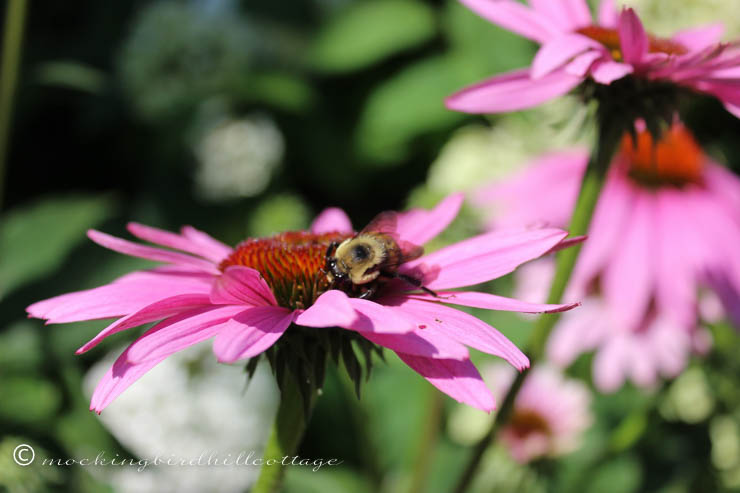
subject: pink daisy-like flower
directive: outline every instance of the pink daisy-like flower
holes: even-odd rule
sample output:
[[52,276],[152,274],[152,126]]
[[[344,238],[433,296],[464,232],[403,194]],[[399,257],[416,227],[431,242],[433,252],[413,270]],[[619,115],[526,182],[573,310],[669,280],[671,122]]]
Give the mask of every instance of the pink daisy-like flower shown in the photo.
[[601,0],[596,21],[592,19],[586,0],[530,0],[528,6],[514,0],[460,0],[464,5],[491,22],[537,42],[541,45],[530,67],[495,76],[455,93],[446,100],[447,108],[472,113],[506,112],[529,108],[566,93],[588,79],[604,86],[630,75],[641,80],[673,84],[718,97],[730,112],[740,117],[740,92],[736,89],[740,78],[740,51],[735,44],[720,43],[723,26],[718,24],[683,31],[666,40],[647,34],[633,9],[627,8],[618,13],[612,0]]
[[[347,215],[339,209],[327,209],[314,222],[310,231],[286,232],[267,238],[250,238],[233,249],[189,226],[177,234],[133,223],[127,227],[134,236],[170,249],[141,245],[92,230],[87,235],[98,244],[121,253],[167,264],[150,270],[133,272],[99,288],[62,295],[28,306],[29,315],[56,323],[107,318],[118,318],[77,351],[86,352],[110,335],[130,328],[159,321],[126,349],[96,387],[90,407],[98,413],[135,381],[169,355],[214,336],[213,350],[219,361],[229,363],[258,356],[295,331],[325,331],[337,326],[397,353],[402,360],[440,390],[455,399],[488,412],[494,408],[494,400],[471,361],[466,346],[501,357],[520,370],[529,366],[527,357],[494,327],[446,304],[527,312],[563,311],[577,304],[549,305],[527,303],[490,294],[450,289],[482,283],[513,271],[518,265],[563,246],[567,232],[555,228],[486,233],[402,264],[398,272],[418,277],[426,288],[436,291],[437,297],[420,292],[406,283],[390,282],[372,299],[353,298],[330,286],[324,268],[329,245],[355,236]],[[431,211],[415,209],[397,216],[397,234],[401,240],[420,245],[434,237],[454,219],[462,202],[462,196],[453,194]]]
[[[626,376],[643,386],[653,385],[659,373],[672,378],[684,368],[691,351],[706,351],[708,343],[704,332],[698,328],[702,289],[711,289],[722,300],[727,314],[740,321],[740,252],[740,179],[705,155],[687,129],[675,122],[656,145],[648,131],[640,130],[636,146],[629,134],[623,138],[621,150],[615,157],[595,211],[588,237],[576,265],[567,293],[585,300],[583,308],[561,318],[549,341],[548,354],[556,363],[567,365],[581,352],[598,349],[594,365],[595,383],[604,391],[618,388]],[[503,227],[513,222],[563,225],[569,220],[588,159],[587,152],[572,151],[545,156],[511,180],[489,186],[479,193],[477,201],[499,210],[490,226]],[[537,275],[541,282],[548,282],[541,269]]]
[[[582,382],[564,377],[559,371],[549,365],[539,365],[532,370],[516,398],[510,419],[500,432],[501,441],[507,447],[514,459],[521,463],[526,463],[541,457],[555,457],[574,451],[580,445],[582,434],[591,424],[593,420],[590,410],[591,394]],[[490,382],[495,398],[503,398],[514,380],[515,372],[510,368],[499,364],[483,369],[484,378]]]

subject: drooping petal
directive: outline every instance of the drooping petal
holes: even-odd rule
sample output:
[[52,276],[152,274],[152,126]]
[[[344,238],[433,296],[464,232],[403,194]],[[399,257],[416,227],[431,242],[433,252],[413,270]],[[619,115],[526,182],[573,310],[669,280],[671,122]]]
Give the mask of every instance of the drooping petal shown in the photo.
[[567,232],[558,229],[545,228],[533,230],[510,230],[494,232],[480,235],[444,248],[403,265],[400,271],[411,276],[422,274],[425,286],[432,290],[453,288],[477,284],[491,280],[512,272],[515,268],[525,262],[541,256],[563,240],[567,236]]
[[125,317],[121,318],[104,329],[88,342],[77,350],[75,354],[80,354],[89,350],[98,344],[107,337],[124,330],[175,315],[182,312],[204,307],[211,305],[209,296],[204,294],[182,294],[163,299],[145,307]]
[[397,231],[400,239],[418,245],[423,245],[435,237],[449,225],[457,215],[464,200],[464,195],[460,193],[450,195],[443,200],[432,210],[414,209],[401,213],[397,217]]
[[277,306],[277,302],[272,291],[262,276],[257,270],[243,266],[229,266],[223,274],[215,279],[211,293],[211,303],[216,304],[225,304],[257,306]]
[[598,61],[593,66],[589,72],[595,81],[601,84],[609,85],[614,81],[622,78],[634,72],[634,68],[630,65],[613,61]]
[[406,314],[420,323],[438,330],[449,337],[463,344],[486,353],[501,357],[520,370],[529,367],[529,360],[516,346],[497,330],[479,319],[462,311],[436,303],[412,299],[401,296],[389,296],[382,299],[382,303]]
[[114,237],[95,230],[88,230],[88,237],[93,241],[104,247],[118,252],[123,254],[155,261],[199,269],[205,272],[216,274],[220,273],[217,266],[212,262],[194,257],[193,256],[138,244]]
[[675,34],[672,39],[692,51],[696,51],[703,50],[719,43],[724,32],[724,25],[720,23],[719,23],[683,30]]
[[544,42],[561,31],[555,21],[540,13],[517,2],[509,0],[460,0],[464,5],[483,18],[499,26],[538,42]]
[[401,360],[441,391],[456,400],[487,412],[495,410],[495,402],[491,392],[470,360],[463,361],[428,358],[401,353],[397,353]]
[[614,0],[601,0],[599,4],[597,16],[599,25],[608,28],[616,28],[618,23],[619,16]]
[[106,407],[125,390],[148,371],[165,359],[165,357],[155,360],[150,360],[139,364],[135,364],[128,361],[126,350],[114,363],[95,388],[93,395],[91,399],[90,410],[99,414]]
[[574,58],[584,52],[590,49],[601,50],[601,45],[596,41],[580,34],[574,33],[570,33],[555,38],[542,45],[532,61],[531,75],[532,79],[540,79],[546,75],[561,67]]
[[124,276],[109,284],[93,289],[69,293],[32,304],[26,309],[30,316],[48,320],[48,323],[60,323],[126,316],[162,299],[182,294],[205,294],[210,292],[212,279],[211,275],[200,272],[170,266],[147,271],[138,271]]
[[654,198],[649,191],[635,195],[635,202],[629,222],[629,229],[623,232],[624,237],[614,256],[604,271],[602,285],[605,298],[625,329],[634,331],[644,318],[651,299],[651,293],[654,287],[654,278],[655,260],[653,256],[655,240]]
[[344,327],[350,326],[358,320],[358,314],[350,303],[350,298],[344,293],[338,290],[329,290],[321,295],[311,307],[304,311],[297,314],[294,320],[296,324],[309,327],[331,327],[335,326]]
[[562,304],[544,304],[532,303],[487,293],[473,292],[445,291],[437,291],[437,297],[427,294],[409,294],[408,297],[414,299],[432,302],[453,304],[492,310],[511,311],[526,313],[555,313],[567,311],[580,305],[578,302]]
[[212,337],[222,330],[226,322],[238,314],[249,309],[242,306],[221,306],[197,309],[182,313],[164,320],[147,331],[127,348],[128,360],[133,363],[140,363],[150,360],[157,360],[184,349]]
[[587,4],[585,0],[563,0],[556,2],[552,0],[530,0],[530,3],[536,11],[557,24],[560,29],[564,31],[572,31],[580,27],[589,26],[592,22],[591,15]]
[[214,341],[213,350],[220,362],[231,363],[238,360],[250,358],[262,353],[274,344],[283,334],[293,321],[294,313],[282,307],[262,306],[245,310],[226,322]]
[[352,223],[346,213],[341,208],[327,208],[322,211],[314,220],[311,226],[311,232],[317,234],[333,232],[348,233],[353,233]]
[[403,334],[412,332],[417,328],[413,317],[404,316],[390,309],[382,304],[367,300],[355,298],[349,298],[349,302],[354,309],[358,313],[358,318],[349,325],[344,327],[365,333],[366,332],[392,334]]
[[591,299],[586,299],[578,310],[564,315],[555,326],[547,342],[546,352],[548,359],[561,368],[566,368],[582,353],[591,350],[600,345],[604,337],[609,331],[608,322],[602,302]]
[[649,39],[640,20],[632,8],[625,8],[620,15],[617,29],[619,34],[620,44],[623,59],[626,64],[639,65],[648,53]]
[[566,73],[583,78],[588,74],[593,64],[598,60],[603,58],[604,54],[601,52],[596,50],[592,50],[583,53],[575,57],[571,62],[566,65],[564,69]]
[[213,238],[209,235],[191,226],[185,226],[181,228],[181,234],[192,241],[201,245],[209,252],[211,252],[210,256],[205,257],[215,262],[219,262],[230,254],[233,250],[231,247]]
[[593,376],[595,386],[603,392],[612,392],[618,389],[624,381],[626,372],[629,370],[628,364],[629,356],[629,346],[627,342],[627,337],[623,335],[618,335],[610,339],[596,354],[594,362]]
[[488,113],[517,111],[533,107],[554,98],[565,94],[577,86],[583,81],[582,77],[575,76],[564,71],[557,71],[537,79],[531,79],[528,68],[495,76],[461,90],[448,97],[445,102],[447,109],[470,113]]
[[417,329],[412,332],[403,334],[392,334],[372,332],[362,332],[362,336],[374,343],[397,352],[437,359],[450,359],[463,360],[469,358],[469,352],[465,346],[432,327]]
[[133,222],[126,224],[129,232],[140,239],[156,244],[200,256],[213,262],[218,262],[224,258],[223,252],[223,248],[213,248],[213,246],[199,242],[187,237],[156,228]]

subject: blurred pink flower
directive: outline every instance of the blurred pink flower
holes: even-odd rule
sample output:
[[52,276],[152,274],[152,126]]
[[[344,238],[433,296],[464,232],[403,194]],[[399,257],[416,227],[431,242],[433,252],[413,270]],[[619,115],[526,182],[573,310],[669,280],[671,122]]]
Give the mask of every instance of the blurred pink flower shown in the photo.
[[[517,266],[558,247],[568,233],[553,228],[489,233],[465,240],[401,265],[400,272],[421,276],[424,286],[437,292],[439,297],[408,290],[407,283],[389,283],[375,300],[351,298],[341,291],[330,289],[323,269],[327,249],[331,241],[341,241],[355,234],[345,213],[338,209],[327,209],[314,222],[310,231],[288,232],[268,238],[248,239],[233,249],[188,225],[176,234],[130,222],[128,228],[133,236],[174,250],[141,245],[92,230],[87,235],[98,244],[121,253],[167,264],[155,269],[133,272],[99,288],[62,295],[28,306],[29,315],[56,323],[116,317],[115,321],[77,351],[85,352],[113,333],[159,320],[125,350],[95,389],[90,408],[99,412],[135,381],[169,355],[215,336],[213,350],[219,361],[229,363],[257,356],[275,344],[292,324],[313,328],[338,327],[354,331],[375,344],[394,350],[402,360],[440,390],[459,401],[489,412],[494,406],[494,400],[471,361],[466,346],[501,357],[520,370],[529,366],[528,358],[495,328],[464,312],[448,307],[445,303],[489,309],[534,312],[560,311],[572,308],[575,304],[551,305],[533,304],[484,293],[447,290],[488,281],[513,271]],[[463,198],[453,194],[431,211],[414,210],[398,215],[397,233],[402,240],[422,245],[442,231],[455,218]]]
[[[501,440],[517,462],[524,463],[543,457],[554,457],[574,451],[580,445],[582,434],[591,424],[593,420],[590,410],[591,394],[582,382],[564,377],[558,370],[545,364],[533,368],[516,398],[510,420],[501,430],[500,435]],[[504,398],[516,374],[511,368],[498,364],[494,364],[483,370],[484,378],[491,383],[494,396],[498,399]]]
[[529,7],[515,0],[460,0],[463,4],[482,17],[497,25],[537,42],[541,45],[530,67],[495,76],[453,94],[445,101],[449,109],[471,113],[481,113],[514,111],[532,107],[568,92],[586,80],[592,80],[599,84],[607,85],[628,75],[645,80],[671,83],[714,96],[721,100],[729,111],[740,117],[740,92],[736,89],[740,78],[740,52],[735,44],[719,43],[724,26],[717,24],[683,31],[666,40],[647,34],[633,9],[627,8],[618,13],[612,0],[601,0],[596,21],[592,19],[586,0],[529,0]]
[[[740,192],[740,179],[707,157],[683,125],[676,123],[655,146],[648,131],[639,131],[637,146],[628,135],[624,137],[621,150],[614,159],[596,209],[588,236],[576,265],[567,295],[584,299],[584,307],[560,320],[549,341],[548,354],[559,365],[568,365],[580,352],[598,350],[594,363],[595,381],[601,390],[616,390],[627,376],[643,387],[654,383],[658,374],[674,376],[684,368],[691,351],[707,351],[707,335],[697,327],[703,289],[711,288],[723,303],[728,314],[740,323]],[[488,186],[479,192],[477,201],[498,211],[490,227],[506,227],[512,223],[562,225],[567,223],[574,206],[581,178],[588,160],[588,153],[576,151],[547,155],[510,180]],[[525,284],[547,283],[552,269],[528,270],[538,279],[528,279]]]

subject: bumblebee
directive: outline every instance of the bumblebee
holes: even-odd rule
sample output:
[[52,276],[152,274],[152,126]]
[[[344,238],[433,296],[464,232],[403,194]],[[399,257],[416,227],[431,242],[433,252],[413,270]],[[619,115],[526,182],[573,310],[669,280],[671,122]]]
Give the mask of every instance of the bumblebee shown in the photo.
[[332,242],[327,249],[324,270],[332,288],[340,289],[351,296],[366,299],[372,298],[385,283],[393,279],[399,279],[435,296],[434,292],[424,287],[419,279],[398,272],[399,266],[408,261],[414,260],[423,254],[423,248],[400,239],[396,231],[396,213],[388,211],[380,214],[355,236],[340,243]]

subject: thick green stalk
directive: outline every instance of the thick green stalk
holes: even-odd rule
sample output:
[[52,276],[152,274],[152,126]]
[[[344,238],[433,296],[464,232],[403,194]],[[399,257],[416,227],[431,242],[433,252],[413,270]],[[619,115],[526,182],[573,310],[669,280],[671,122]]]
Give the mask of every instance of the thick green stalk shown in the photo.
[[0,68],[0,208],[2,207],[5,175],[5,164],[8,152],[8,146],[14,96],[21,53],[26,10],[26,0],[8,0],[6,9],[2,53],[2,64]]
[[[570,235],[579,236],[586,234],[612,158],[621,138],[623,126],[606,124],[602,121],[600,126],[597,146],[589,161],[569,228]],[[509,419],[517,395],[530,372],[528,370],[519,374],[505,396],[495,420],[486,436],[475,446],[472,456],[457,485],[455,492],[462,493],[467,490],[479,466],[485,452],[494,441],[500,429]],[[559,303],[565,291],[580,250],[580,244],[557,253],[556,270],[548,298],[547,303]],[[551,331],[558,319],[559,314],[544,314],[538,320],[534,328],[527,346],[532,367],[542,358],[547,340]]]
[[[303,404],[303,399],[298,385],[291,371],[285,371],[279,407],[263,456],[263,463],[258,480],[251,491],[255,493],[274,493],[279,491],[285,471],[285,467],[282,463],[284,457],[288,458],[286,463],[290,463],[291,459],[295,454],[305,431],[308,419]],[[316,398],[315,390],[311,395],[308,410],[312,409]],[[268,461],[276,461],[269,466]]]

